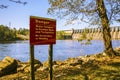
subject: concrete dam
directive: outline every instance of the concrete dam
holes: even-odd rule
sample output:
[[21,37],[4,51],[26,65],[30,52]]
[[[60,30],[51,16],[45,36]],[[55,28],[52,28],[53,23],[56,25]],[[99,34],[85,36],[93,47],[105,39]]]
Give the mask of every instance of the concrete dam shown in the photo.
[[[84,37],[87,39],[98,40],[102,40],[103,39],[102,28],[88,28],[86,29],[76,29],[68,30],[64,30],[65,35],[64,33],[65,39],[73,39],[77,40]],[[116,27],[112,27],[110,28],[110,32],[112,40],[120,40],[120,26]]]

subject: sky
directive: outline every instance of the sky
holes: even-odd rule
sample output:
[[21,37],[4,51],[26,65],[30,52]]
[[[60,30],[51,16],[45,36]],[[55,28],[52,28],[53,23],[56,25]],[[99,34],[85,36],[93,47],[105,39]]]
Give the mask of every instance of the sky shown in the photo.
[[59,30],[69,30],[73,28],[75,29],[86,28],[87,26],[89,26],[84,23],[80,24],[70,25],[65,26],[65,20],[57,18],[57,17],[50,15],[47,14],[47,10],[50,6],[48,2],[48,0],[20,0],[23,1],[27,1],[27,4],[25,5],[11,2],[8,0],[0,0],[0,5],[2,5],[3,4],[8,6],[8,8],[4,9],[0,9],[0,25],[4,25],[9,26],[9,27],[18,29],[21,28],[28,28],[29,30],[29,24],[30,16],[35,16],[49,18],[56,19],[57,23],[56,27],[58,31]]
[[0,25],[2,25],[9,26],[9,27],[18,29],[21,28],[28,28],[29,30],[29,24],[30,24],[29,22],[30,16],[34,16],[43,17],[55,19],[57,20],[57,30],[68,30],[73,28],[73,25],[65,26],[65,20],[59,19],[57,17],[50,15],[47,14],[47,10],[50,6],[48,2],[48,0],[20,0],[23,1],[27,1],[27,4],[25,5],[12,2],[11,2],[8,0],[0,0],[0,5],[2,5],[3,4],[8,6],[8,8],[4,9],[0,9]]

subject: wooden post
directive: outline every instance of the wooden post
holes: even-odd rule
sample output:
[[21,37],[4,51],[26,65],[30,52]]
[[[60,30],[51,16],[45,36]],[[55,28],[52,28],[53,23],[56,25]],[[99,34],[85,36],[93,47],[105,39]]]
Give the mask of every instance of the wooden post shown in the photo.
[[30,70],[30,77],[31,79],[29,80],[35,80],[34,71],[34,45],[30,45],[30,66],[31,64],[30,68],[31,72]]
[[49,46],[49,54],[48,58],[49,62],[48,67],[49,65],[49,73],[48,80],[52,80],[52,75],[53,77],[52,72],[52,66],[53,54],[53,45],[51,43]]

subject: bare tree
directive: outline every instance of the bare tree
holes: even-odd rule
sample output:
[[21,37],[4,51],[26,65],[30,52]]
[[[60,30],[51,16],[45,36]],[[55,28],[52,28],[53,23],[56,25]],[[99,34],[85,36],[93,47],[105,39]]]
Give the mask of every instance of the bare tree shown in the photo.
[[[20,4],[26,5],[27,3],[27,2],[19,0],[8,0],[8,1]],[[8,8],[8,5],[4,4],[0,4],[0,9],[3,9]]]
[[50,6],[49,10],[48,8],[48,13],[52,15],[58,16],[60,18],[66,18],[67,20],[67,24],[72,24],[75,20],[79,20],[89,23],[91,25],[97,25],[102,27],[103,31],[102,30],[103,34],[103,38],[105,50],[103,51],[107,54],[106,55],[113,56],[117,55],[116,54],[113,49],[112,46],[111,38],[110,33],[110,26],[112,22],[120,20],[120,17],[117,16],[120,16],[120,0],[49,0]]

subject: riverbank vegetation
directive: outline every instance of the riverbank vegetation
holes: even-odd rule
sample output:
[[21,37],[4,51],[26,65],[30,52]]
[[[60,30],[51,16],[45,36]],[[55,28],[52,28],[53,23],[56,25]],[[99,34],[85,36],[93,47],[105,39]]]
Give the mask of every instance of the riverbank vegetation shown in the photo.
[[[0,26],[0,38],[1,36],[0,41],[7,41],[20,40],[29,40],[29,32],[30,30],[29,29],[21,28],[17,30],[18,29],[14,28],[13,29],[7,26],[1,25]],[[66,36],[64,31],[57,31],[56,34],[56,39],[59,40],[65,40],[66,39],[65,36]]]
[[56,38],[58,40],[64,40],[65,39],[64,35],[65,37],[65,32],[63,31],[57,31]]
[[7,26],[1,25],[0,26],[0,41],[9,41],[18,40],[22,40],[29,39],[28,35],[29,37],[29,29],[21,28],[17,30],[18,29],[14,28],[13,29]]

